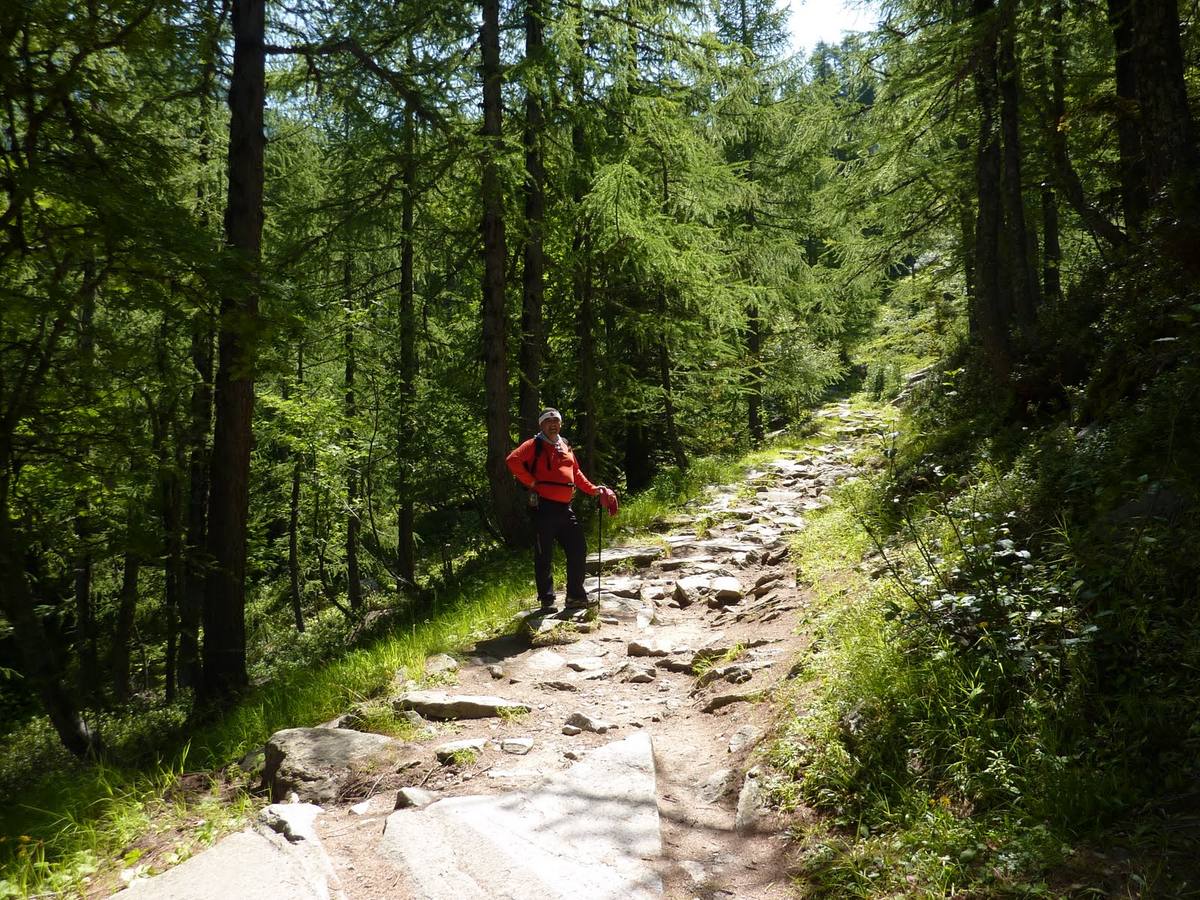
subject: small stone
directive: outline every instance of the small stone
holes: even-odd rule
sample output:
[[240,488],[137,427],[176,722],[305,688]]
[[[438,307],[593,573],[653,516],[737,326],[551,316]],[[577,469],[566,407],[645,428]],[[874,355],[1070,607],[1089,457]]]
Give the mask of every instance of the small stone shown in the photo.
[[349,810],[352,814],[359,816],[367,815],[370,812],[371,800],[366,800],[350,807]]
[[699,790],[699,798],[706,803],[714,803],[718,801],[728,793],[730,789],[732,776],[732,770],[727,768],[715,771],[701,783]]
[[594,672],[603,668],[604,662],[598,657],[581,657],[576,659],[570,660],[566,663],[567,667],[577,672]]
[[561,680],[540,681],[537,686],[541,689],[568,692],[578,692],[578,687],[573,683]]
[[743,833],[753,829],[761,816],[764,806],[764,801],[760,770],[756,767],[748,771],[739,796],[734,826],[736,832]]
[[505,674],[503,667],[497,664],[491,664],[487,666],[487,670],[492,678],[497,680],[504,678]]
[[702,593],[707,593],[710,587],[710,580],[708,576],[703,574],[685,576],[676,582],[672,595],[673,600],[682,607],[689,606],[697,601]]
[[701,863],[691,860],[683,860],[678,863],[680,867],[686,873],[694,886],[701,886],[707,880],[708,876],[707,870]]
[[728,752],[733,753],[737,753],[750,746],[757,740],[759,733],[755,727],[750,725],[744,725],[736,730],[729,740]]
[[422,808],[434,802],[438,798],[433,793],[418,787],[403,787],[398,792],[394,809],[417,808]]
[[457,754],[466,752],[477,753],[483,750],[487,743],[487,738],[473,738],[449,742],[435,748],[435,755],[439,762],[446,763],[452,762]]
[[451,656],[443,653],[434,655],[427,658],[425,662],[424,669],[426,675],[437,675],[456,671],[459,667],[458,661]]
[[586,714],[581,712],[575,712],[568,717],[564,727],[568,726],[572,726],[602,735],[614,727],[612,723],[601,720],[594,719]]
[[501,749],[503,752],[515,755],[524,755],[530,752],[534,742],[532,738],[505,738],[501,743]]
[[732,603],[740,601],[746,594],[741,583],[737,578],[729,576],[715,578],[711,584],[711,589],[716,600],[722,603]]
[[563,751],[563,757],[571,761],[577,761],[582,758],[580,753],[574,750],[569,750]]
[[569,736],[574,736],[581,733],[582,729],[573,725],[567,724],[562,727],[562,734]]
[[676,651],[670,644],[662,643],[653,639],[631,641],[627,646],[627,654],[632,657],[665,657]]
[[749,694],[729,694],[712,697],[709,701],[703,708],[703,712],[712,713],[725,707],[736,703],[753,701],[754,696]]
[[656,670],[652,667],[627,662],[618,671],[622,682],[637,684],[649,683],[654,681],[656,677]]

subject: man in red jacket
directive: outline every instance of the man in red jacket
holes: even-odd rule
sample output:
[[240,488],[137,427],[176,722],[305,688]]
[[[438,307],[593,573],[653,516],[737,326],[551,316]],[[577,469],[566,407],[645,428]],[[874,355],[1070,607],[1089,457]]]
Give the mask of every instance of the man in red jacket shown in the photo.
[[538,599],[543,610],[554,609],[555,595],[552,574],[552,554],[555,540],[561,544],[566,555],[567,569],[566,608],[582,608],[588,605],[584,579],[586,544],[584,536],[571,505],[576,487],[589,495],[597,496],[611,516],[617,512],[617,496],[609,488],[592,484],[583,473],[567,441],[561,436],[562,416],[556,409],[550,408],[541,413],[538,422],[541,433],[521,444],[507,456],[507,465],[516,478],[529,492],[529,503],[535,534],[534,565]]

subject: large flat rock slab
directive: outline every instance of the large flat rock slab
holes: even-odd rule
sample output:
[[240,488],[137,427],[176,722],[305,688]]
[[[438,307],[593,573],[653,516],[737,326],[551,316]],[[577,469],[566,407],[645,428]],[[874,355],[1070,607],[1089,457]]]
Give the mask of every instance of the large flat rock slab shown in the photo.
[[325,900],[342,895],[336,888],[332,892],[325,857],[289,847],[282,837],[275,839],[248,830],[230,835],[211,848],[158,876],[139,881],[114,896],[126,900],[212,900],[216,898],[243,900]]
[[645,546],[641,547],[628,547],[605,549],[602,554],[592,554],[587,557],[585,570],[589,574],[596,574],[602,562],[605,571],[610,571],[628,568],[639,568],[644,567],[663,555],[663,548],[659,546]]
[[530,705],[491,695],[453,695],[440,691],[410,691],[393,700],[394,708],[399,711],[412,710],[427,718],[443,720],[471,719],[497,717],[507,713],[526,713],[530,711]]
[[421,900],[524,900],[534,897],[556,900],[629,900],[662,896],[664,886],[652,863],[662,852],[651,738],[645,733],[600,747],[569,769],[526,791],[500,795],[468,796],[444,799],[421,810],[401,810],[389,815],[380,851],[408,872],[408,897]]

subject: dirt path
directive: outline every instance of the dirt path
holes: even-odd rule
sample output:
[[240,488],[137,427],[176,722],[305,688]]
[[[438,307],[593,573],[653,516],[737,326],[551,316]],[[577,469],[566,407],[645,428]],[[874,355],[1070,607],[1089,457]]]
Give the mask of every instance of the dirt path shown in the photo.
[[[401,780],[443,797],[527,790],[617,738],[647,732],[652,739],[663,853],[654,863],[668,898],[782,898],[789,895],[785,842],[780,823],[756,804],[755,752],[774,721],[773,697],[808,640],[794,626],[806,598],[787,553],[789,535],[804,527],[804,514],[826,503],[829,489],[855,472],[848,462],[877,419],[842,405],[821,411],[834,425],[835,439],[811,452],[786,452],[748,475],[744,483],[715,487],[662,535],[661,558],[625,573],[606,572],[602,580],[602,620],[594,626],[552,628],[534,617],[523,635],[484,642],[459,659],[458,670],[433,678],[452,694],[498,694],[531,707],[526,715],[428,724],[421,743],[431,750],[452,740],[487,739],[477,752],[458,754],[452,764],[431,763],[406,771]],[[419,896],[403,867],[377,851],[380,833],[393,809],[396,792],[388,789],[355,806],[330,807],[317,824],[343,894],[351,899]],[[602,733],[564,734],[564,724],[576,712],[612,726]]]

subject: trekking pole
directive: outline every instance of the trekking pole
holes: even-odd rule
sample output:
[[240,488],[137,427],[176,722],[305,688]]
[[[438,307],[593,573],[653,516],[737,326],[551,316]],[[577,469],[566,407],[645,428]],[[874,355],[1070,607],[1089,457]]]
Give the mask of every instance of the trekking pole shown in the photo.
[[598,500],[597,510],[598,516],[598,542],[597,589],[597,606],[601,601],[600,595],[601,591],[602,556],[603,552],[603,521],[605,511]]

